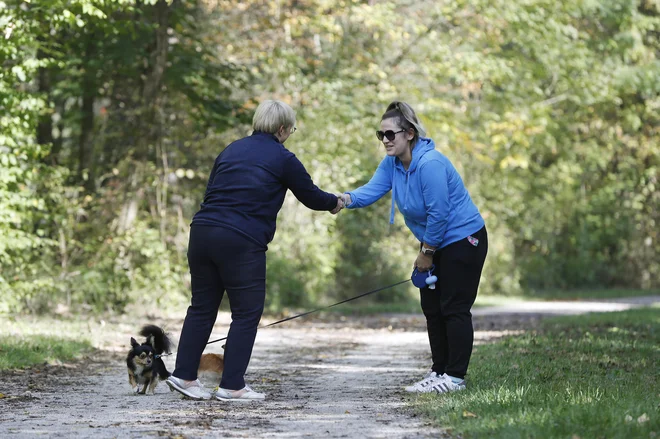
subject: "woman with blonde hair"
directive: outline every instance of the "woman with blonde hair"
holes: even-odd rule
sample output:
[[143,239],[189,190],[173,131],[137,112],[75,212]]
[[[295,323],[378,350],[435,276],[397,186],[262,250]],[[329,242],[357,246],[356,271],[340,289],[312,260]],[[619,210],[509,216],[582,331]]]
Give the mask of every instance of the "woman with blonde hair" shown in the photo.
[[473,329],[470,310],[476,298],[480,278],[488,248],[488,239],[484,221],[466,189],[460,176],[448,158],[436,150],[433,140],[427,137],[424,129],[411,106],[404,102],[395,101],[390,104],[381,118],[381,129],[375,133],[385,148],[387,155],[381,162],[372,178],[366,185],[342,195],[347,208],[351,209],[369,206],[392,190],[392,202],[390,222],[394,222],[395,204],[403,215],[406,224],[420,243],[420,250],[413,265],[420,271],[428,271],[433,267],[438,280],[434,289],[427,287],[420,289],[421,306],[426,318],[432,358],[431,370],[419,381],[407,387],[406,391],[419,393],[434,392],[441,393],[465,389],[465,379],[473,345]]
[[282,102],[270,99],[259,105],[253,117],[253,134],[228,145],[216,159],[210,175],[201,207],[192,220],[188,252],[191,280],[192,297],[181,333],[175,371],[167,381],[170,388],[194,399],[209,399],[212,395],[196,378],[201,355],[209,339],[223,295],[227,291],[232,318],[224,353],[224,371],[215,399],[227,401],[264,400],[265,396],[246,385],[244,377],[251,355],[259,322],[263,311],[266,291],[266,247],[274,237],[277,217],[288,189],[307,207],[314,210],[336,213],[343,207],[343,201],[335,195],[322,191],[316,186],[298,158],[282,145],[295,130],[296,117],[292,107]]

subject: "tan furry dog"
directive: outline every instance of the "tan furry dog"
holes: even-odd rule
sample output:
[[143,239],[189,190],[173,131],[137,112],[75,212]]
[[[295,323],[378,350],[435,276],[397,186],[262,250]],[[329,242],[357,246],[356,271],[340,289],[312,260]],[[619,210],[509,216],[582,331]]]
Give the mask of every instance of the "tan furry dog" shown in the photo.
[[208,353],[201,356],[198,372],[198,377],[206,386],[211,387],[219,386],[220,381],[224,368],[224,356],[221,354]]

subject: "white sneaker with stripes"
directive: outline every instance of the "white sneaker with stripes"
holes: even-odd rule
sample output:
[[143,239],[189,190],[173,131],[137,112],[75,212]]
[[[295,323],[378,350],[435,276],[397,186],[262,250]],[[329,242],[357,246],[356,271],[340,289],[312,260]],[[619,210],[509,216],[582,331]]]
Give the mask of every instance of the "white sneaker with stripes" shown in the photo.
[[466,386],[465,379],[458,383],[454,382],[447,374],[440,375],[432,386],[432,391],[439,393],[447,393],[456,391],[465,390]]
[[442,378],[433,371],[429,371],[423,378],[423,379],[409,386],[405,387],[405,391],[413,393],[429,393],[433,391],[433,386]]

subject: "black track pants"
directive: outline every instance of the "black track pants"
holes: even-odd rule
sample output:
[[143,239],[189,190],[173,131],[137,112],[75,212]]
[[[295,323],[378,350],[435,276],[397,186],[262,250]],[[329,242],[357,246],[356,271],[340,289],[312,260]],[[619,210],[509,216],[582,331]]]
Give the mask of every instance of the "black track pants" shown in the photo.
[[[488,249],[488,238],[486,228],[484,227],[476,233],[470,235],[472,239],[465,238],[449,245],[436,252],[433,258],[435,269],[433,273],[439,278],[435,289],[424,288],[420,289],[422,310],[426,318],[433,363],[432,370],[439,374],[446,373],[451,376],[462,378],[466,375],[472,351],[474,337],[471,310],[476,298],[482,270]],[[478,245],[474,245],[476,238]]]
[[224,353],[225,364],[220,387],[233,390],[242,389],[245,385],[244,376],[250,360],[259,322],[261,318],[265,302],[266,260],[265,249],[236,232],[220,227],[192,226],[188,251],[188,256],[192,285],[192,297],[183,326],[179,343],[174,376],[186,380],[196,379],[201,355],[205,349],[217,317],[218,309],[226,290],[228,296],[232,318]]

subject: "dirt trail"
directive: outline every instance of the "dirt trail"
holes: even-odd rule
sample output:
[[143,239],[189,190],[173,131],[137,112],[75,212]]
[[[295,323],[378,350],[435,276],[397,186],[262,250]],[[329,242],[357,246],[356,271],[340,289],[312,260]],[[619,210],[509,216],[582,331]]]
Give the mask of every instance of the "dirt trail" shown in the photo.
[[[161,382],[154,396],[139,396],[131,393],[123,360],[127,341],[138,329],[126,325],[110,325],[93,333],[102,352],[75,365],[48,366],[3,374],[0,378],[0,392],[7,396],[0,400],[0,438],[144,438],[157,437],[186,438],[209,437],[290,438],[311,437],[344,438],[413,438],[444,437],[443,431],[431,426],[408,411],[403,386],[419,378],[429,363],[428,344],[423,317],[410,315],[297,321],[262,330],[258,335],[246,381],[257,390],[267,392],[266,402],[232,403],[213,400],[200,402],[184,399]],[[475,319],[477,343],[501,336],[509,331],[533,327],[541,316],[540,312],[506,314],[499,310],[494,315],[480,310]],[[229,316],[222,313],[212,338],[225,336]],[[156,321],[177,337],[179,329],[175,321]],[[206,352],[222,352],[218,343],[209,346]],[[165,357],[168,368],[173,369],[175,357]]]
[[[418,321],[414,331],[363,328],[341,322],[297,324],[263,330],[258,335],[247,379],[255,389],[268,393],[266,402],[232,403],[213,400],[200,402],[184,399],[161,383],[153,396],[140,396],[131,394],[120,346],[111,346],[107,357],[92,358],[80,367],[46,367],[35,371],[17,372],[1,377],[0,384],[3,394],[19,396],[0,400],[0,437],[24,438],[40,436],[56,438],[87,437],[103,438],[182,437],[265,437],[270,438],[317,437],[414,438],[439,436],[437,432],[406,411],[402,385],[422,374],[428,349],[425,334]],[[168,369],[173,369],[175,355],[165,358]],[[221,352],[219,344],[209,345],[207,352]],[[224,333],[214,333],[213,337],[222,337]],[[227,328],[220,322],[216,328]],[[85,370],[90,376],[81,376]]]

